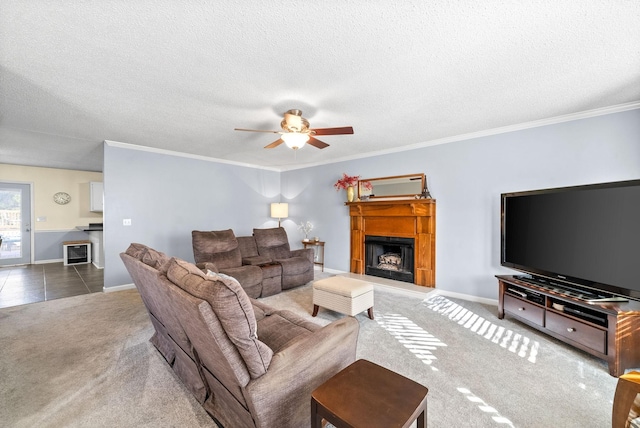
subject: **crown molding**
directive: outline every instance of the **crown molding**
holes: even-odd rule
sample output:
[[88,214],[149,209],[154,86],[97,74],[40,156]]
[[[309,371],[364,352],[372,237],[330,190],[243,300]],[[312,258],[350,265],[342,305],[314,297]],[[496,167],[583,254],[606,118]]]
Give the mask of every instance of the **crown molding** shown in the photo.
[[268,167],[247,163],[232,161],[210,157],[169,150],[137,145],[128,143],[124,143],[111,140],[104,140],[104,144],[113,147],[142,151],[166,155],[186,158],[200,160],[208,162],[227,164],[237,166],[280,172],[281,172],[281,169],[273,167]]
[[496,135],[579,120],[622,112],[636,109],[640,109],[640,101],[633,102],[548,118],[501,127],[432,140],[396,148],[370,152],[352,156],[348,156],[330,161],[300,164],[292,166],[274,167],[268,167],[247,163],[232,161],[170,150],[154,148],[109,140],[103,142],[109,146],[194,159],[206,161],[277,172],[284,172],[367,158],[413,150],[438,145]]
[[595,109],[533,121],[464,134],[418,143],[401,147],[365,153],[333,160],[329,162],[320,162],[312,164],[298,165],[290,167],[283,167],[280,171],[287,171],[301,169],[347,161],[360,159],[418,149],[438,145],[512,132],[568,122],[617,113],[636,109],[640,109],[640,101]]

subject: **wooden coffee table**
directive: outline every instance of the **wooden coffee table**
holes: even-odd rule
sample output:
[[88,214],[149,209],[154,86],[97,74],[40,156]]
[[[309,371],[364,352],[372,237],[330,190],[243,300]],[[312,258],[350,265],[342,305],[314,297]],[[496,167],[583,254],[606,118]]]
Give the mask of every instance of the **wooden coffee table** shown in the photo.
[[313,391],[311,401],[311,428],[321,428],[322,418],[339,428],[376,428],[409,427],[417,418],[417,428],[426,428],[427,388],[405,377],[369,361],[360,359],[344,369]]

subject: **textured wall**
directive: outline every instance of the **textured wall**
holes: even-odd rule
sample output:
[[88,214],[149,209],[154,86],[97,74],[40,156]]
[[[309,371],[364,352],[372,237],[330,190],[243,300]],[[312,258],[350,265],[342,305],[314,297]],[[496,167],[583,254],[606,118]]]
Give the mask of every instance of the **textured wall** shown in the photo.
[[[280,185],[279,172],[238,166],[166,154],[160,154],[105,145],[104,183],[105,189],[105,288],[132,283],[130,278],[118,255],[132,242],[142,243],[169,254],[192,262],[191,230],[215,230],[232,228],[237,235],[251,234],[253,227],[271,227],[278,224],[270,218],[269,203],[278,201]],[[123,226],[123,219],[131,219],[132,226]]]
[[[500,211],[500,193],[505,192],[640,178],[640,109],[625,112],[413,150],[279,173],[270,171],[105,146],[105,256],[105,287],[121,285],[132,282],[117,255],[131,242],[142,242],[174,256],[192,260],[190,231],[194,229],[207,230],[233,228],[237,234],[250,234],[253,227],[270,227],[276,224],[269,216],[269,202],[278,201],[281,190],[283,202],[289,202],[289,218],[282,222],[294,247],[303,236],[295,225],[309,220],[315,227],[311,234],[326,241],[325,267],[346,272],[349,268],[349,220],[344,191],[336,192],[332,186],[343,172],[367,178],[424,172],[432,194],[437,201],[437,221],[436,288],[495,300],[497,296],[497,283],[493,275],[510,271],[499,266]],[[132,227],[122,227],[122,218],[132,218]]]
[[480,297],[497,298],[497,283],[493,275],[514,272],[500,267],[500,194],[504,192],[566,186],[640,178],[640,110],[619,113],[414,150],[282,173],[283,194],[295,198],[294,202],[303,212],[300,218],[311,221],[317,228],[317,233],[326,243],[326,268],[342,270],[349,270],[349,221],[344,192],[336,193],[332,186],[343,172],[364,177],[387,176],[425,172],[430,192],[437,201],[436,288]]
[[[34,234],[34,244],[31,249],[35,263],[62,260],[63,256],[62,242],[68,240],[88,239],[88,234],[74,229],[78,226],[102,222],[102,213],[94,213],[89,211],[89,181],[102,181],[103,173],[85,171],[0,164],[0,181],[32,183],[32,193],[34,220],[32,227]],[[53,200],[53,195],[61,190],[70,194],[71,200],[68,204],[62,205],[56,204]]]
[[[86,225],[90,223],[99,223],[102,219],[102,213],[93,213],[89,211],[89,191],[88,182],[93,181],[102,181],[103,174],[97,172],[81,171],[62,169],[33,167],[17,165],[0,164],[0,181],[27,182],[33,183],[33,198],[34,204],[33,209],[35,218],[46,217],[46,221],[34,223],[35,231],[52,230],[69,230],[81,225]],[[58,205],[53,200],[53,195],[61,191],[71,194],[71,201],[65,205]]]

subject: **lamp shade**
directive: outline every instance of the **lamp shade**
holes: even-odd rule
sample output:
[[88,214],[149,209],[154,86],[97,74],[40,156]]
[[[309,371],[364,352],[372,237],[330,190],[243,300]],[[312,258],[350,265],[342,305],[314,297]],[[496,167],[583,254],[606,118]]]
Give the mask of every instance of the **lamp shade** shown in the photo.
[[289,217],[288,216],[288,203],[271,203],[271,217],[280,219]]

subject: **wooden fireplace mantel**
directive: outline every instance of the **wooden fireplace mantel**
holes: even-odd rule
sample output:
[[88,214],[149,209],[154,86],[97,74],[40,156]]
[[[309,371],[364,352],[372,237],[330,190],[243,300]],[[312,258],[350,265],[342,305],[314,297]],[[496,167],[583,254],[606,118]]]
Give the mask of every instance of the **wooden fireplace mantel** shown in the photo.
[[414,275],[414,284],[431,287],[435,287],[435,235],[436,201],[432,199],[404,199],[398,200],[351,202],[345,203],[349,208],[350,217],[351,251],[350,271],[357,274],[364,274],[365,268],[365,235],[381,236],[407,237],[414,239],[415,270]]

